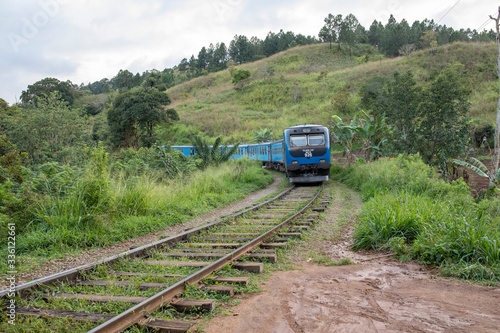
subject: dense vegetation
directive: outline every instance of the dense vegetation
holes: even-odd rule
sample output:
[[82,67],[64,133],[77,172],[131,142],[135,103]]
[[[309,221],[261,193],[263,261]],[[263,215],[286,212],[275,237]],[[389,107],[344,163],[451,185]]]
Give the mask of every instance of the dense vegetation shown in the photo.
[[[167,153],[161,147],[121,150],[119,155],[111,159],[102,147],[87,150],[86,165],[81,168],[50,161],[28,169],[24,168],[22,179],[10,175],[0,183],[0,202],[2,209],[0,213],[0,237],[7,239],[7,223],[16,223],[16,255],[47,258],[82,249],[103,246],[160,230],[168,226],[184,222],[194,217],[242,198],[247,194],[272,182],[272,177],[258,165],[247,160],[240,160],[216,167],[197,159],[188,159],[175,152]],[[200,170],[197,166],[203,164],[204,170]]]
[[438,178],[434,170],[423,162],[419,155],[408,156],[400,155],[396,158],[386,158],[374,163],[356,163],[348,169],[336,168],[331,173],[332,177],[342,181],[360,191],[362,198],[366,203],[363,207],[354,236],[354,247],[358,249],[378,249],[391,250],[403,260],[415,259],[423,263],[440,267],[443,274],[467,279],[488,280],[496,283],[500,282],[500,198],[476,202],[470,194],[467,185],[460,180],[450,183]]

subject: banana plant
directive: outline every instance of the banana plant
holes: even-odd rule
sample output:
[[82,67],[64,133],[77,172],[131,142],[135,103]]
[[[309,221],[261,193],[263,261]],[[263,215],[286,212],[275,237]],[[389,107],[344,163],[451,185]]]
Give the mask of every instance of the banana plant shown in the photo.
[[341,118],[336,115],[332,116],[333,121],[332,126],[332,136],[334,140],[342,144],[345,150],[344,153],[348,165],[354,160],[356,159],[352,152],[354,142],[357,140],[362,143],[362,147],[366,161],[372,160],[382,155],[382,151],[387,141],[384,137],[385,133],[389,132],[390,128],[385,122],[386,118],[384,117],[378,118],[370,116],[362,110],[354,116],[349,125],[344,124]]
[[337,142],[344,146],[344,151],[343,155],[345,156],[347,165],[350,165],[356,158],[352,152],[354,140],[355,140],[356,132],[354,129],[356,125],[355,124],[355,120],[351,121],[351,125],[347,125],[343,123],[342,119],[337,115],[333,115],[332,118],[333,119],[331,131],[332,138]]
[[259,127],[261,131],[257,131],[253,130],[252,132],[254,135],[254,139],[251,140],[251,142],[258,142],[256,143],[263,142],[267,142],[272,141],[273,137],[273,132],[272,134],[273,128],[274,127],[269,128],[265,128]]
[[477,159],[473,157],[470,158],[471,163],[459,160],[454,159],[453,162],[460,166],[466,167],[470,169],[480,176],[489,179],[489,188],[494,187],[498,191],[500,191],[500,169],[497,169],[496,173],[492,170],[490,171],[487,166]]
[[230,159],[233,154],[238,150],[239,144],[237,144],[231,147],[223,146],[221,137],[217,138],[212,146],[209,145],[208,140],[203,138],[199,136],[195,136],[192,140],[196,156],[201,160],[200,167],[203,169],[210,165],[214,165],[217,166],[226,161]]

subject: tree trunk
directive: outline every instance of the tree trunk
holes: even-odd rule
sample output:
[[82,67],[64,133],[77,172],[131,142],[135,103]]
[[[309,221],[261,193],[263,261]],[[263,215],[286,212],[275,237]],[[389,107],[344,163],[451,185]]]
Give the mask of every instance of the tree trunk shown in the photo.
[[[493,170],[491,170],[490,184],[489,185],[490,187],[494,186],[492,180],[496,180],[497,184],[499,180],[496,177],[499,164],[500,152],[500,82],[499,83],[499,98],[497,106],[497,112],[495,133],[494,142],[493,166]],[[496,24],[496,35],[497,57],[497,73],[500,81],[500,29],[499,23],[500,19],[500,6],[498,9],[498,13],[497,18],[489,17],[494,20]]]

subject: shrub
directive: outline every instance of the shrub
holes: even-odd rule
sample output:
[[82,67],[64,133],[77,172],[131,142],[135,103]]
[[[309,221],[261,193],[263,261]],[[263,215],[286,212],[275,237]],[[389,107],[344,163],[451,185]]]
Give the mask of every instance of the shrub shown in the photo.
[[249,78],[251,74],[249,74],[251,73],[247,70],[240,69],[235,71],[233,76],[232,83],[235,84],[239,83],[239,82]]

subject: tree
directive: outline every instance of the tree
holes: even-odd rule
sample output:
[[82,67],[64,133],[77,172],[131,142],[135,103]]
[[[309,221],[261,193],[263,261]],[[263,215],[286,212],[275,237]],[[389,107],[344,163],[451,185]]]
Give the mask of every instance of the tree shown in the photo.
[[409,57],[412,52],[416,50],[416,48],[414,44],[405,44],[399,49],[399,53],[400,55]]
[[344,124],[341,118],[336,115],[332,116],[333,121],[331,134],[335,140],[344,146],[344,154],[348,166],[356,159],[352,151],[354,142],[359,141],[361,142],[365,160],[368,161],[373,160],[382,155],[382,149],[388,140],[384,137],[389,131],[389,126],[385,123],[386,117],[372,117],[362,110],[354,116],[349,125]]
[[115,99],[112,107],[108,114],[108,122],[111,134],[111,140],[116,147],[131,147],[138,148],[140,145],[150,147],[155,143],[154,131],[154,126],[166,122],[174,121],[179,119],[177,112],[172,109],[164,109],[170,102],[169,96],[153,88],[145,88],[140,90],[132,92],[128,92],[118,95]]
[[[497,106],[497,110],[496,125],[495,131],[494,142],[493,167],[490,173],[491,177],[494,178],[496,177],[496,182],[499,182],[498,176],[500,153],[500,90],[499,93],[499,98]],[[500,81],[500,6],[498,9],[498,14],[496,18],[490,16],[491,19],[495,21],[496,31],[497,60],[497,74]],[[490,187],[493,185],[490,179]]]
[[424,48],[428,47],[431,48],[431,53],[435,53],[435,52],[437,45],[437,37],[438,33],[436,31],[430,30],[426,30],[420,38],[421,41]]
[[118,89],[120,93],[122,93],[131,89],[134,85],[134,75],[129,71],[120,69],[117,75],[112,79],[114,83],[114,87]]
[[336,17],[331,14],[327,14],[329,15],[324,19],[325,24],[319,33],[319,36],[322,40],[330,42],[330,49],[331,47],[331,43],[337,40],[338,42],[338,48],[340,51],[340,40],[339,36],[342,28],[342,15],[338,14]]
[[45,97],[39,97],[35,106],[22,109],[22,112],[18,112],[14,115],[6,119],[7,134],[10,141],[16,145],[19,150],[28,153],[33,163],[42,163],[47,161],[60,160],[70,147],[77,147],[89,142],[90,139],[85,130],[84,118],[80,117],[79,112],[75,109],[69,108],[68,103],[62,99],[60,93],[56,91]]
[[196,65],[198,69],[200,72],[206,68],[208,64],[208,56],[207,51],[205,47],[202,47],[202,48],[198,54],[198,57]]
[[356,132],[354,129],[356,120],[356,117],[352,120],[350,125],[344,124],[341,118],[337,115],[333,115],[332,118],[333,120],[331,128],[331,134],[334,141],[340,143],[344,148],[343,156],[345,156],[345,161],[348,166],[354,162],[356,158],[353,154],[353,145],[355,140]]
[[157,70],[153,70],[145,73],[145,78],[142,83],[143,86],[147,88],[155,88],[160,91],[163,91],[167,89],[167,85],[163,83],[163,77],[162,73]]
[[210,146],[207,140],[199,136],[193,136],[192,143],[194,148],[195,154],[201,161],[200,167],[204,169],[210,165],[214,165],[217,166],[224,162],[228,161],[231,157],[237,150],[240,144],[237,144],[231,147],[222,146],[222,138],[220,137],[217,138],[212,146]]
[[384,27],[382,23],[375,20],[374,20],[371,25],[368,32],[368,41],[371,45],[375,46],[379,46],[381,42],[380,42],[384,31]]
[[[385,83],[379,96],[367,98],[364,102],[368,104],[373,110],[374,115],[379,117],[385,115],[393,128],[393,139],[390,144],[395,153],[408,153],[412,154],[417,152],[417,134],[416,129],[419,125],[418,109],[421,98],[421,88],[417,86],[413,73],[410,70],[403,74],[396,72],[393,76],[393,80]],[[376,89],[373,93],[377,93]]]
[[196,76],[198,71],[197,70],[197,59],[192,55],[189,61],[188,65],[188,69],[191,75],[191,77]]
[[63,82],[55,78],[45,78],[31,85],[28,85],[27,90],[23,91],[20,97],[23,106],[35,106],[36,108],[39,99],[45,99],[54,92],[58,92],[58,96],[70,106],[72,106],[75,99],[78,93],[74,88],[70,81]]
[[[441,163],[448,163],[448,159],[458,157],[464,153],[469,135],[467,114],[469,109],[468,96],[468,91],[462,87],[458,73],[451,67],[446,69],[441,73],[433,75],[426,80],[430,83],[423,87],[417,86],[413,74],[410,70],[403,74],[395,73],[392,81],[386,82],[379,96],[366,98],[365,105],[369,105],[376,116],[386,115],[388,124],[392,126],[392,139],[390,145],[394,153],[420,153],[426,163],[432,164]],[[376,93],[377,89],[369,93]]]
[[209,71],[213,71],[211,72],[222,70],[226,68],[227,56],[228,52],[226,47],[224,43],[218,43],[216,46],[214,53],[213,51],[213,56],[210,62],[209,69]]
[[[22,153],[16,149],[16,146],[9,141],[5,135],[0,135],[0,184],[4,183],[8,180],[12,180],[17,183],[21,183],[24,182],[24,174],[25,174],[23,166],[28,158],[28,153]],[[0,199],[0,204],[2,201],[0,197]]]
[[186,71],[189,65],[188,60],[185,58],[183,58],[179,64],[178,66],[178,70],[182,72]]
[[410,31],[410,28],[406,20],[402,19],[401,23],[397,23],[396,19],[391,15],[384,29],[384,32],[381,40],[381,44],[387,55],[392,56],[398,56],[400,48],[404,45],[408,43]]
[[359,29],[360,25],[358,19],[352,14],[348,14],[342,22],[339,35],[339,39],[343,42],[349,45],[349,55],[352,56],[352,47],[356,42],[358,38]]
[[235,35],[233,40],[230,42],[229,51],[229,56],[233,59],[236,64],[240,64],[246,62],[252,61],[254,53],[253,45],[250,42],[246,36],[242,35]]
[[419,116],[422,120],[418,129],[419,151],[424,161],[430,164],[434,162],[440,163],[444,166],[448,159],[463,155],[465,154],[467,142],[469,139],[468,113],[470,105],[467,99],[469,91],[461,86],[459,75],[453,68],[447,68],[440,74],[430,78],[432,80],[430,86],[423,92],[419,109]]
[[236,84],[241,81],[248,79],[251,75],[249,71],[247,70],[240,69],[235,71],[233,76],[232,83],[235,84]]
[[270,31],[262,43],[262,50],[264,54],[264,55],[269,56],[274,54],[278,52],[278,36],[274,33]]
[[253,142],[258,142],[256,143],[263,142],[268,142],[272,140],[273,139],[273,135],[272,130],[273,132],[273,127],[269,128],[265,128],[259,127],[260,129],[260,131],[254,131],[253,129],[252,133],[254,134],[254,138],[250,141]]
[[175,85],[175,81],[174,70],[169,68],[167,68],[163,70],[161,80],[163,84],[164,84],[166,88],[169,88]]

